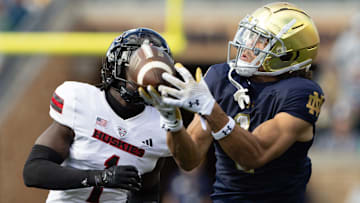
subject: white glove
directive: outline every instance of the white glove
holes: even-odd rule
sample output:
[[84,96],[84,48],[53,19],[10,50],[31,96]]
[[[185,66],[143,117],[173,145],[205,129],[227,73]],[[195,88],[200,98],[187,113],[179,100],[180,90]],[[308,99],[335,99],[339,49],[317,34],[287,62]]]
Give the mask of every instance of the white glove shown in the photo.
[[140,96],[144,99],[146,103],[150,104],[156,108],[160,113],[160,126],[167,131],[171,131],[173,132],[178,131],[183,127],[183,123],[180,110],[176,107],[165,104],[162,100],[162,98],[152,85],[148,85],[147,88],[147,92],[141,87],[138,89]]
[[176,71],[182,76],[184,82],[170,74],[166,73],[162,74],[163,79],[168,82],[176,88],[174,88],[162,85],[159,86],[159,90],[163,97],[163,102],[169,105],[174,106],[180,107],[193,112],[197,113],[201,115],[210,115],[214,107],[215,101],[207,85],[202,76],[201,69],[199,68],[197,69],[196,76],[197,82],[193,77],[189,71],[178,62],[175,66]]

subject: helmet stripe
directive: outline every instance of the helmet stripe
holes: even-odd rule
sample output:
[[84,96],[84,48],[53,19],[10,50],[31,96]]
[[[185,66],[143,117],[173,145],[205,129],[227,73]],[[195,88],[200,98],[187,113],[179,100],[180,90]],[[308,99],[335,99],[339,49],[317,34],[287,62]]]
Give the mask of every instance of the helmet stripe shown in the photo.
[[152,58],[154,55],[154,54],[149,44],[148,39],[147,41],[143,43],[141,47],[142,47],[144,55],[145,55],[146,59]]

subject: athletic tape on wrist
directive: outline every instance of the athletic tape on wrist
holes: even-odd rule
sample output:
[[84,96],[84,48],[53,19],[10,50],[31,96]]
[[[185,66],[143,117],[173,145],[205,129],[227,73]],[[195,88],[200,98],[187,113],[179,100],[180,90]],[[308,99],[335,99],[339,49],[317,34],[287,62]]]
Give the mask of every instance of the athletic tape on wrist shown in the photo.
[[230,134],[233,130],[235,126],[235,121],[229,116],[228,115],[229,120],[227,124],[220,130],[217,132],[216,133],[212,131],[211,133],[215,140],[219,140],[222,139]]

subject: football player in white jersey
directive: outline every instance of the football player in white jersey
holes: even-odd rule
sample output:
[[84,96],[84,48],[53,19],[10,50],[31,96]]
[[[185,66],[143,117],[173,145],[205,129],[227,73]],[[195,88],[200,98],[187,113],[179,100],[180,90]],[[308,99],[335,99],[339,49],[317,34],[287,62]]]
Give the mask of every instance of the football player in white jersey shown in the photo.
[[159,127],[160,117],[159,112],[151,106],[146,106],[137,91],[137,84],[127,80],[126,73],[130,56],[145,40],[149,40],[153,45],[161,48],[171,56],[170,50],[165,40],[155,31],[145,28],[137,28],[125,32],[114,40],[106,54],[106,60],[101,70],[102,84],[98,86],[77,82],[65,82],[56,89],[51,99],[50,106],[50,116],[54,121],[38,138],[25,164],[23,174],[25,184],[30,187],[49,189],[50,191],[46,202],[141,202],[159,202],[159,192],[160,170],[163,164],[163,157],[171,156],[166,143],[166,132]]

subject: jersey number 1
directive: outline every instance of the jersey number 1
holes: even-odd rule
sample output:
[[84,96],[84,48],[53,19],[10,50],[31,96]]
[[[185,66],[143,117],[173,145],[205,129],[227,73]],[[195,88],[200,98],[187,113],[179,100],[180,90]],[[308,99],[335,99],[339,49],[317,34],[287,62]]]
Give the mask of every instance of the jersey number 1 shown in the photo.
[[[103,187],[93,187],[93,189],[90,195],[86,201],[87,202],[94,203],[98,203],[100,198],[100,196],[103,190]],[[110,168],[112,166],[117,165],[118,161],[119,161],[120,157],[116,155],[112,155],[111,157],[106,160],[104,164],[105,166],[105,168]]]

